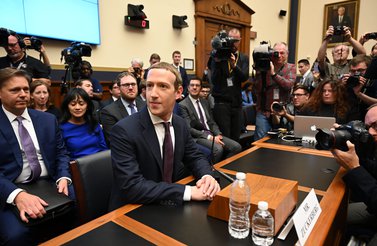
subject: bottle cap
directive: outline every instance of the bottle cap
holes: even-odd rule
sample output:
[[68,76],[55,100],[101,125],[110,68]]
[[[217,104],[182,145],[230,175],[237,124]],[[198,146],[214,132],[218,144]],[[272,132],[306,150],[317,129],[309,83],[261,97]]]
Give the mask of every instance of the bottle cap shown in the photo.
[[263,201],[259,201],[258,204],[258,209],[263,210],[267,210],[268,208],[268,202]]
[[242,172],[237,172],[236,175],[236,179],[241,180],[245,180],[246,178],[246,174]]

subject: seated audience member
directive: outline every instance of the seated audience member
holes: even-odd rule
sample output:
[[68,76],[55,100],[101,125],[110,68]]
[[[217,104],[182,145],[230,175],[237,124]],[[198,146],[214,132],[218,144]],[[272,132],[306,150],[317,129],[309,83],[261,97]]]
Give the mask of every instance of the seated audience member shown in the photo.
[[82,80],[86,79],[90,81],[92,85],[93,89],[92,95],[92,99],[99,101],[102,99],[103,91],[103,90],[102,86],[98,80],[92,77],[93,71],[91,63],[87,61],[82,61],[80,65],[80,80]]
[[[161,57],[156,53],[152,53],[154,54],[151,54],[149,61],[150,65],[150,67],[156,63],[160,62],[161,61]],[[144,70],[143,79],[145,80],[147,78],[147,74],[149,70],[149,68],[148,68]]]
[[[171,204],[181,204],[185,201],[194,200],[212,200],[216,193],[220,191],[220,186],[212,176],[213,172],[211,166],[205,158],[199,151],[190,135],[186,122],[180,117],[173,114],[173,109],[177,99],[180,98],[183,89],[181,79],[176,69],[169,64],[162,62],[154,65],[150,68],[147,78],[147,105],[141,111],[118,122],[113,128],[111,135],[111,151],[113,166],[114,178],[110,201],[110,209],[114,209],[128,203],[139,203],[146,204],[150,203]],[[187,167],[198,180],[194,186],[187,186],[176,183],[182,176]]]
[[[323,70],[323,80],[339,80],[343,75],[349,72],[348,60],[347,60],[349,53],[349,47],[344,44],[339,44],[333,47],[332,54],[334,63],[332,64],[325,61],[327,47],[331,39],[334,35],[334,27],[330,25],[326,32],[326,36],[321,45],[319,49],[317,58],[319,63],[319,67],[322,73]],[[356,40],[351,36],[351,32],[349,27],[344,27],[344,42],[349,42],[357,54],[366,54],[364,47]]]
[[[30,98],[29,86],[31,79],[25,71],[10,68],[0,69],[0,99],[2,103],[0,107],[0,196],[0,245],[36,245],[35,237],[27,223],[34,219],[43,217],[46,212],[44,207],[49,206],[43,199],[16,187],[20,183],[28,183],[44,178],[56,183],[58,192],[67,195],[71,194],[69,166],[69,157],[60,131],[55,116],[35,110],[27,108]],[[20,212],[21,222],[16,214],[12,210],[15,205]],[[31,219],[27,219],[26,215],[30,215]]]
[[302,115],[316,116],[331,117],[335,117],[336,123],[340,124],[344,124],[359,118],[359,114],[358,109],[352,108],[346,97],[345,88],[342,84],[335,81],[327,80],[329,81],[323,81],[313,92],[310,97],[308,101],[297,114]]
[[133,58],[131,62],[131,67],[129,67],[127,71],[132,74],[133,74],[136,79],[139,90],[137,94],[140,94],[141,92],[141,83],[144,78],[144,74],[143,65],[144,65],[143,61],[139,58]]
[[21,37],[15,33],[11,31],[10,35],[8,37],[8,45],[4,47],[7,54],[5,57],[0,57],[0,69],[9,67],[19,69],[26,71],[33,80],[36,79],[44,80],[46,83],[51,84],[50,77],[51,69],[47,66],[37,59],[26,54],[25,44]]
[[68,93],[64,99],[61,106],[62,116],[60,126],[61,131],[72,161],[80,157],[96,153],[108,149],[105,140],[101,127],[93,115],[93,110],[94,110],[92,102],[87,93],[82,88],[73,88]]
[[214,164],[224,159],[224,157],[230,157],[242,151],[241,145],[235,141],[222,135],[217,124],[213,119],[212,113],[208,103],[206,100],[200,99],[199,95],[201,88],[201,79],[197,78],[194,78],[190,80],[188,87],[188,97],[187,97],[179,103],[181,110],[182,116],[186,121],[190,129],[191,135],[197,143],[211,149],[213,138],[214,138],[213,154],[214,156]]
[[144,101],[137,97],[138,88],[137,83],[135,76],[131,73],[127,72],[121,72],[115,80],[120,89],[120,99],[113,103],[105,107],[101,110],[100,115],[101,123],[103,127],[106,140],[109,146],[111,145],[110,133],[113,126],[120,120],[141,110],[146,104]]
[[[347,140],[348,151],[342,151],[338,149],[332,149],[332,153],[339,164],[348,171],[343,177],[344,181],[350,189],[353,196],[357,196],[358,202],[353,202],[348,204],[347,229],[347,233],[349,236],[353,235],[359,238],[370,238],[375,235],[374,239],[376,239],[377,227],[376,223],[377,219],[376,215],[377,211],[377,186],[376,159],[375,157],[371,158],[357,153],[361,149],[355,149],[355,145],[348,141]],[[377,104],[371,106],[366,115],[365,119],[365,123],[369,132],[373,139],[374,143],[377,143]],[[371,242],[367,245],[376,245]],[[362,148],[364,147],[356,146],[356,148]]]
[[252,82],[247,82],[243,85],[243,89],[241,93],[242,97],[242,106],[250,106],[255,105],[256,97],[254,93],[253,92],[253,86]]
[[360,120],[364,119],[367,109],[371,105],[377,103],[377,79],[369,80],[364,77],[366,71],[371,62],[371,57],[364,55],[357,55],[349,62],[350,69],[349,73],[344,75],[341,81],[346,85],[349,98],[349,102],[351,102],[351,105],[359,110],[360,114]]
[[203,80],[201,90],[199,95],[202,99],[206,99],[209,103],[211,111],[213,110],[215,102],[214,103],[214,98],[211,94],[211,86],[209,82],[204,82]]
[[118,85],[116,80],[114,80],[109,86],[109,91],[111,95],[111,97],[109,99],[101,101],[100,103],[101,107],[102,108],[114,102],[119,99],[120,95],[120,89]]
[[312,88],[314,80],[313,73],[312,73],[310,68],[310,64],[309,60],[306,59],[302,59],[298,61],[298,68],[300,75],[299,77],[298,75],[296,81],[298,82],[295,84],[301,84],[305,86],[310,90]]
[[146,84],[145,79],[143,82],[142,80],[140,87],[141,85],[141,92],[138,96],[138,98],[139,98],[145,102],[146,100]]
[[97,118],[97,114],[100,109],[100,103],[96,100],[94,100],[93,86],[90,80],[86,79],[81,79],[77,81],[76,80],[75,87],[78,88],[82,88],[89,96],[92,102],[94,107],[93,113]]
[[310,95],[307,87],[301,84],[297,84],[292,91],[292,102],[287,104],[286,106],[282,105],[282,111],[274,111],[274,103],[278,103],[276,102],[272,103],[271,107],[272,123],[274,129],[279,128],[284,128],[289,131],[293,130],[294,126],[294,117],[302,108],[308,101]]
[[30,85],[30,95],[31,99],[30,102],[30,108],[41,111],[50,113],[54,115],[55,115],[58,120],[60,119],[61,114],[60,110],[50,103],[50,99],[51,93],[50,86],[45,82],[41,80],[34,80]]

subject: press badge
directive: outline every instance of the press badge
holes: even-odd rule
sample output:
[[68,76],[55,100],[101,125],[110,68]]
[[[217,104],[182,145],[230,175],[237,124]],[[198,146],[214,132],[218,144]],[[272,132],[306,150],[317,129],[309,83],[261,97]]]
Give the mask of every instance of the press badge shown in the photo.
[[228,77],[230,78],[227,78],[227,85],[228,87],[232,87],[233,85],[232,77]]
[[277,88],[273,89],[273,100],[279,100],[279,90],[280,89]]

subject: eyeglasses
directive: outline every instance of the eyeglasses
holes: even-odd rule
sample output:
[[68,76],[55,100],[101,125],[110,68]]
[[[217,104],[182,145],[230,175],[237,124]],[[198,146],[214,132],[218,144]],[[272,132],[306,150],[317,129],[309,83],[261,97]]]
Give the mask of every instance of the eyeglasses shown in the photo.
[[377,131],[377,122],[375,122],[370,125],[371,126],[366,125],[366,128],[369,130],[371,128],[376,131]]
[[307,94],[295,93],[291,95],[293,96],[291,97],[298,97],[306,95]]
[[120,84],[121,87],[129,88],[132,87],[136,87],[136,83],[126,83],[124,84]]

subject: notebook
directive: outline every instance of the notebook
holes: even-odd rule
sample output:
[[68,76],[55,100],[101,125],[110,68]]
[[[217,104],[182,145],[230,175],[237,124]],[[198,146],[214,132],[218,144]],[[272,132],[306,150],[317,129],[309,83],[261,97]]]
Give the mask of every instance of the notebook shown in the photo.
[[335,122],[335,118],[333,117],[308,116],[299,115],[295,115],[294,122],[294,136],[298,138],[302,138],[303,141],[311,141],[315,142],[315,136],[318,131],[315,129],[321,128],[325,128],[329,129],[332,128]]

